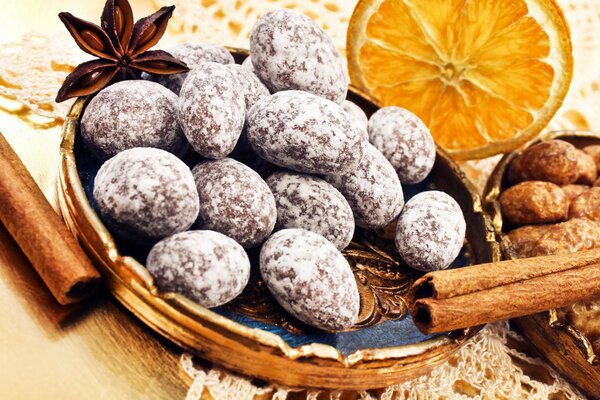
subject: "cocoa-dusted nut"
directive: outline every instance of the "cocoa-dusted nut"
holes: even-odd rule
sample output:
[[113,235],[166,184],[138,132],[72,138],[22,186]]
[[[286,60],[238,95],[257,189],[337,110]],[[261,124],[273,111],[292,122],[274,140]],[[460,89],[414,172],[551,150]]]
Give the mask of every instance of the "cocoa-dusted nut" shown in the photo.
[[572,144],[561,140],[549,140],[534,145],[524,150],[518,158],[521,160],[513,160],[514,166],[510,167],[507,177],[511,184],[521,182],[527,180],[537,180],[551,182],[561,186],[573,183],[579,178],[579,168],[577,150]]
[[361,161],[367,145],[366,131],[356,119],[345,112],[342,107],[330,101],[306,92],[289,90],[280,92],[262,99],[250,109],[247,119],[247,133],[248,141],[257,154],[273,164],[300,172],[331,175],[347,173],[355,170]]
[[284,172],[276,172],[269,177],[266,182],[274,196],[277,204],[277,220],[276,229],[300,228],[320,234],[330,241],[340,250],[344,249],[351,241],[354,233],[355,223],[352,211],[348,202],[339,191],[330,184],[323,180],[314,176]]
[[418,194],[408,201],[398,219],[395,240],[396,247],[403,260],[414,269],[427,272],[447,268],[459,254],[464,242],[466,227],[466,223],[461,209],[457,202],[449,195],[440,191],[427,191]]
[[353,116],[358,119],[361,124],[366,130],[368,122],[368,118],[363,110],[359,106],[352,102],[348,100],[343,100],[342,105],[343,109],[349,114]]
[[578,184],[568,184],[570,185],[563,186],[562,189],[570,202],[572,200],[584,192],[590,189],[590,186]]
[[83,114],[81,121],[81,134],[85,144],[96,157],[103,161],[125,150],[136,147],[150,147],[159,148],[179,155],[186,147],[186,141],[180,128],[177,118],[177,112],[178,100],[176,95],[157,83],[140,80],[130,80],[116,83],[102,90],[90,101]]
[[272,235],[264,244],[260,253],[260,272],[267,287],[277,301],[291,314],[300,320],[315,327],[332,331],[343,330],[352,327],[357,320],[360,306],[359,292],[350,266],[340,251],[322,236],[302,229],[284,229]]
[[183,295],[205,307],[216,307],[231,301],[240,294],[248,282],[250,274],[250,263],[247,255],[242,247],[232,239],[217,232],[209,231],[189,231],[176,234],[165,239],[154,245],[148,256],[146,265],[149,272],[153,275],[158,288],[164,292],[175,292]]
[[252,71],[237,64],[229,64],[228,66],[235,75],[241,86],[245,99],[246,111],[247,111],[257,102],[261,99],[270,95],[270,93],[268,89]]
[[368,144],[363,158],[359,165],[352,172],[342,175],[329,176],[325,179],[339,190],[348,201],[352,209],[357,226],[369,229],[376,229],[383,228],[399,215],[404,205],[403,191],[398,177],[393,167],[385,157],[372,145]]
[[436,149],[434,141],[426,125],[415,115],[409,111],[395,106],[380,108],[371,117],[368,124],[368,132],[370,141],[390,162],[394,167],[402,184],[414,184],[422,182],[429,174],[434,164],[436,157]]
[[[172,56],[181,61],[185,62],[188,68],[194,69],[206,62],[213,62],[223,64],[230,64],[234,63],[233,57],[225,47],[219,45],[199,42],[200,43],[187,43],[181,44],[167,50]],[[184,82],[189,73],[185,73],[166,75],[154,75],[143,73],[142,77],[156,82],[164,86],[178,95]]]
[[253,72],[254,73],[256,73],[253,65],[251,55],[247,56],[241,64],[241,66]]
[[587,218],[600,223],[600,187],[593,187],[581,194],[571,201],[569,209],[569,218]]
[[254,171],[245,165],[232,159],[225,159],[203,162],[192,169],[200,201],[200,209],[196,226],[199,228],[213,230],[224,234],[232,238],[246,248],[250,248],[258,245],[271,234],[275,225],[277,216],[276,204],[273,195],[264,180]]
[[178,114],[183,131],[193,149],[202,156],[214,159],[224,158],[232,152],[241,134],[245,120],[245,100],[241,85],[231,70],[225,65],[210,62],[202,64],[190,72],[181,89]]
[[576,151],[578,163],[579,176],[576,182],[587,185],[592,185],[598,177],[598,170],[596,166],[596,163],[593,157],[587,153],[581,150],[577,149]]
[[595,162],[598,170],[600,171],[600,145],[590,145],[583,148],[583,151],[590,155],[591,155]]
[[501,206],[502,214],[507,221],[514,225],[540,224],[561,221],[566,219],[569,205],[569,201],[566,195],[561,188],[554,184],[549,182],[535,181],[527,181],[518,184],[506,190],[500,195],[499,200]]
[[579,251],[592,249],[600,246],[600,224],[586,218],[575,218],[567,221],[555,224],[531,226],[526,226],[518,228],[509,232],[508,236],[518,257],[524,258],[548,255],[574,253]]
[[302,90],[325,98],[339,104],[346,98],[348,79],[342,58],[330,37],[308,17],[295,11],[284,9],[278,9],[265,14],[257,21],[252,30],[250,40],[250,47],[254,71],[273,93],[285,90]]
[[199,203],[198,196],[191,171],[184,163],[172,154],[162,150],[151,148],[133,148],[120,153],[103,164],[95,178],[93,195],[103,220],[113,233],[132,242],[146,244],[188,229],[193,223],[198,215]]

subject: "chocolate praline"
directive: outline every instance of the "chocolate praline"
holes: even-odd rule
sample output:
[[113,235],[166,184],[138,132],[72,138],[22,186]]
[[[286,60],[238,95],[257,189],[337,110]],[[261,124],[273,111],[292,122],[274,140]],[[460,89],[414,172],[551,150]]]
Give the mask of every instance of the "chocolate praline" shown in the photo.
[[300,228],[320,234],[330,241],[340,250],[344,249],[351,241],[354,233],[355,224],[352,211],[347,201],[339,191],[322,179],[313,176],[284,172],[275,172],[266,181],[274,196],[277,204],[277,220],[276,229]]
[[260,254],[260,269],[261,275],[268,289],[283,308],[300,320],[308,324],[322,329],[334,331],[347,329],[353,326],[358,318],[360,303],[358,288],[350,266],[340,251],[322,236],[302,229],[286,229],[273,234],[262,247]]
[[331,38],[307,16],[292,10],[280,9],[266,13],[258,20],[252,30],[250,40],[251,58],[255,72],[273,93],[284,90],[300,90],[309,92],[340,104],[346,97],[348,85],[348,79],[342,59]]
[[185,135],[189,143],[196,152],[205,157],[215,159],[223,158],[232,152],[244,126],[245,118],[245,100],[241,85],[233,73],[227,66],[211,62],[202,64],[190,72],[180,92],[178,116]]
[[247,134],[249,143],[260,157],[278,166],[301,172],[317,174],[342,174],[354,170],[360,163],[367,145],[365,130],[356,119],[349,115],[338,105],[321,97],[302,91],[291,90],[280,92],[262,99],[249,110],[247,121]]
[[191,171],[183,162],[173,155],[163,150],[151,148],[133,148],[120,153],[103,164],[95,177],[93,195],[102,219],[113,233],[135,243],[146,244],[151,243],[176,233],[187,230],[194,222],[198,214],[199,200]]
[[217,232],[209,231],[189,231],[176,234],[165,239],[155,245],[151,250],[147,259],[147,268],[154,278],[159,289],[164,292],[173,292],[182,294],[187,297],[205,307],[214,307],[222,305],[232,300],[240,294],[248,282],[250,273],[250,263],[248,257],[242,247],[232,239]]
[[[190,69],[194,69],[206,62],[213,62],[223,64],[234,64],[234,59],[227,49],[222,46],[209,43],[201,43],[187,43],[181,44],[169,49],[168,52],[177,59],[184,62]],[[143,74],[144,79],[152,80],[166,87],[175,93],[179,95],[182,86],[189,73],[179,73],[181,74],[161,75],[155,75]]]
[[368,123],[369,140],[390,162],[395,168],[400,180],[404,184],[414,184],[422,182],[432,170],[436,157],[436,150],[434,140],[425,124],[414,114],[400,107],[391,106],[382,108],[373,114]]
[[436,191],[427,191],[418,194],[408,201],[399,217],[396,230],[396,247],[403,260],[414,269],[427,272],[447,268],[459,254],[465,238],[466,224],[461,208],[453,198],[444,192]]
[[125,150],[136,147],[152,147],[162,149],[177,154],[182,153],[186,145],[186,140],[179,126],[177,115],[178,98],[175,94],[157,83],[140,80],[118,82],[102,90],[90,101],[83,114],[81,121],[81,135],[85,144],[95,156],[101,160],[105,160]]
[[404,204],[404,199],[402,187],[395,170],[385,157],[373,146],[368,144],[363,158],[358,166],[350,172],[345,174],[328,176],[325,179],[340,191],[348,201],[352,209],[357,226],[369,229],[376,229],[383,228],[399,215]]
[[232,159],[225,159],[205,162],[194,167],[193,172],[200,201],[200,209],[196,226],[200,228],[218,231],[234,239],[244,247],[249,248],[259,245],[272,232],[276,222],[277,213],[275,200],[265,181],[253,170],[241,163]]

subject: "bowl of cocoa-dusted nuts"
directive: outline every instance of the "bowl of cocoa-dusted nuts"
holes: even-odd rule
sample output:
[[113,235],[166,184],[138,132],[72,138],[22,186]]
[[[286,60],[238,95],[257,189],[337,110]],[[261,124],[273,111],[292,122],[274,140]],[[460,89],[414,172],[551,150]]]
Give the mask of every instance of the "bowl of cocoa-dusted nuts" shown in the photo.
[[[518,151],[505,155],[497,165],[488,182],[484,194],[484,207],[489,213],[496,229],[505,259],[524,258],[557,254],[574,254],[578,252],[600,247],[600,134],[586,131],[562,131],[554,132]],[[600,351],[600,302],[594,301],[513,320],[514,324],[523,332],[546,358],[584,391],[595,398],[600,396],[597,383],[600,379],[599,355]]]
[[[411,284],[428,270],[499,261],[500,252],[491,224],[474,189],[453,161],[441,150],[434,148],[430,165],[426,156],[430,144],[419,141],[425,128],[402,109],[389,109],[372,118],[380,108],[367,96],[349,87],[346,112],[329,100],[290,91],[261,100],[243,124],[245,132],[228,158],[211,159],[198,153],[221,150],[205,145],[198,121],[210,118],[202,114],[189,121],[187,145],[174,136],[159,135],[154,148],[113,149],[127,141],[119,134],[105,134],[120,122],[110,110],[121,109],[120,121],[128,119],[130,130],[170,129],[169,111],[162,117],[135,107],[170,109],[171,95],[143,81],[129,81],[109,86],[95,96],[78,99],[65,121],[58,195],[64,219],[101,270],[110,292],[148,326],[189,351],[234,371],[285,385],[355,390],[382,387],[420,375],[444,361],[477,332],[477,328],[432,335],[421,334],[407,316],[406,295]],[[330,132],[331,137],[352,137],[358,144],[326,150],[335,143],[325,140],[305,154],[277,150],[294,140],[293,136],[278,144],[267,138],[273,130],[301,124],[309,116],[322,122],[318,132]],[[398,123],[415,129],[412,140],[419,152],[398,157],[398,165],[409,163],[401,184],[393,166],[375,145],[366,145],[366,120],[375,121],[370,133],[385,132]],[[189,82],[199,87],[217,76],[230,79],[228,70],[210,63],[190,73],[193,81],[185,80],[180,95],[195,97],[181,108],[203,103]],[[289,287],[290,269],[302,265],[314,265],[318,280]],[[249,52],[231,49],[232,61],[241,64]],[[237,121],[226,116],[222,133],[229,134]],[[155,199],[168,199],[168,208],[158,208]],[[139,114],[154,122],[135,122]],[[297,131],[313,134],[309,125]],[[429,246],[430,251],[419,251],[417,246]],[[344,172],[326,171],[343,166]],[[206,105],[203,110],[222,108]],[[327,272],[316,268],[327,264]],[[244,112],[243,103],[234,106]],[[298,164],[298,157],[309,159]]]

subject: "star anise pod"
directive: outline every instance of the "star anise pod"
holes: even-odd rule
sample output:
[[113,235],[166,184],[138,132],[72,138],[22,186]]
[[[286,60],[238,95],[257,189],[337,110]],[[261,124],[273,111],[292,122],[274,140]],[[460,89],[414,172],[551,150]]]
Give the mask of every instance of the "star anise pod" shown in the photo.
[[185,72],[189,70],[185,64],[163,50],[147,51],[162,38],[175,6],[164,7],[155,13],[134,23],[132,10],[128,0],[107,0],[101,18],[101,26],[80,19],[67,12],[60,13],[59,17],[80,48],[99,59],[86,62],[78,66],[66,78],[56,97],[56,101],[60,102],[70,98],[88,95],[98,92],[109,84],[117,81],[129,79],[139,79],[142,72],[163,75]]

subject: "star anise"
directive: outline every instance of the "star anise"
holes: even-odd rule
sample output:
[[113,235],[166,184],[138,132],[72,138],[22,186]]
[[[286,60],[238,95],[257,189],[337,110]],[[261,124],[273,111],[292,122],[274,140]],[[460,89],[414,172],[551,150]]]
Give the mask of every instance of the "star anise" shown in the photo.
[[101,26],[80,19],[67,12],[60,13],[59,17],[80,48],[99,59],[86,62],[78,66],[66,78],[56,97],[57,103],[70,98],[96,93],[109,84],[117,81],[129,79],[139,79],[142,72],[163,75],[185,72],[189,70],[185,64],[163,50],[147,51],[162,38],[175,6],[164,7],[155,13],[134,23],[132,10],[128,0],[107,0],[101,18]]

